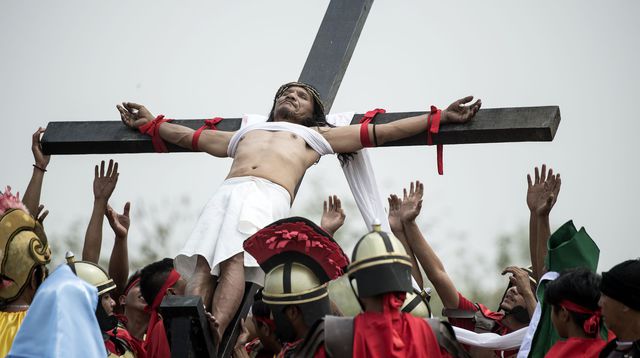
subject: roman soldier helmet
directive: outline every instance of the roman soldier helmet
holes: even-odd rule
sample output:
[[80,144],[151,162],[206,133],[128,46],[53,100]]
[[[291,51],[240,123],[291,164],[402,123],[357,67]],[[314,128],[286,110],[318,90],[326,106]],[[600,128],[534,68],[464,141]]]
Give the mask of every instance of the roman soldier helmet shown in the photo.
[[114,282],[103,268],[93,262],[85,261],[76,261],[73,253],[69,251],[66,254],[67,263],[74,274],[86,282],[97,288],[98,292],[98,297],[117,288]]
[[34,271],[40,267],[43,281],[47,273],[46,266],[51,260],[51,252],[42,224],[32,217],[17,196],[13,196],[8,187],[4,194],[0,194],[0,302],[11,302],[21,294],[30,282],[30,278]]
[[262,291],[262,301],[271,306],[276,323],[280,328],[284,324],[283,309],[287,306],[298,305],[303,313],[305,323],[310,326],[317,320],[330,312],[330,303],[327,290],[328,282],[342,275],[348,263],[348,258],[329,234],[309,220],[301,217],[291,217],[274,222],[250,237],[244,243],[244,249],[253,256],[266,274],[264,287]]
[[373,231],[367,234],[360,239],[353,250],[352,261],[347,270],[348,277],[352,283],[355,279],[357,296],[362,297],[370,297],[389,292],[413,292],[411,274],[412,263],[402,244],[393,234],[382,231],[380,225],[373,225]]
[[[98,297],[99,297],[116,289],[116,285],[105,270],[95,263],[87,261],[76,261],[73,253],[68,251],[65,256],[66,256],[67,264],[76,276],[91,285],[96,287]],[[109,331],[115,329],[118,323],[117,318],[113,315],[108,315],[99,301],[96,308],[96,316],[100,327],[102,331]]]

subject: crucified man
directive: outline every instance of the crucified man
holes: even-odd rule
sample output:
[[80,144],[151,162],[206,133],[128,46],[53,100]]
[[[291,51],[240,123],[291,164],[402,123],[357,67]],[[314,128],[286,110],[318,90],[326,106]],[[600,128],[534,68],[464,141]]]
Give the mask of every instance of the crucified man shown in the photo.
[[[268,122],[249,126],[236,132],[210,130],[199,133],[190,128],[162,121],[161,117],[156,118],[142,105],[128,102],[117,106],[124,124],[131,128],[142,128],[165,141],[187,148],[200,150],[217,157],[234,157],[230,171],[223,183],[204,208],[190,237],[176,259],[176,267],[188,280],[186,294],[202,296],[207,307],[216,319],[217,334],[221,337],[240,305],[244,292],[245,280],[263,285],[264,276],[253,256],[244,254],[242,245],[245,239],[273,221],[287,217],[297,189],[307,169],[319,160],[322,154],[338,153],[343,165],[354,152],[363,148],[361,136],[367,136],[378,145],[426,132],[428,123],[427,114],[408,118],[377,126],[370,124],[362,134],[360,124],[334,128],[326,122],[324,110],[319,94],[312,86],[297,82],[282,85],[276,93]],[[480,99],[471,104],[473,97],[469,96],[454,102],[440,113],[440,124],[464,123],[470,120],[481,107]]]

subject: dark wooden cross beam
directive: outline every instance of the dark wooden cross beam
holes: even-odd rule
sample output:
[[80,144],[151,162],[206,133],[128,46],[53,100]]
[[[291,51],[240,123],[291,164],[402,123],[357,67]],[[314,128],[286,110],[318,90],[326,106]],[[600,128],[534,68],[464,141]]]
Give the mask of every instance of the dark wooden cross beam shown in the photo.
[[[330,110],[364,24],[373,0],[331,0],[299,80],[313,85],[319,90],[326,110]],[[560,115],[558,106],[546,107],[481,109],[473,121],[463,125],[449,125],[440,127],[440,133],[434,136],[434,144],[455,144],[536,141],[552,141],[560,121]],[[153,152],[150,138],[127,128],[119,121],[66,122],[50,122],[42,139],[43,151],[47,154],[88,154],[143,153]],[[242,308],[231,323],[222,341],[218,355],[224,357],[228,357],[238,331],[240,318],[246,315],[249,303],[255,291],[255,285],[251,283],[245,292]],[[426,136],[423,134],[402,140],[385,144],[389,146],[426,145]],[[389,113],[376,117],[376,123],[386,123],[405,117],[419,114],[425,112],[408,112],[404,113]],[[240,128],[240,118],[227,118],[218,125],[219,130],[234,131]],[[195,129],[203,124],[203,120],[177,120],[173,123],[182,124]],[[190,151],[169,144],[170,151],[181,152]],[[358,123],[362,115],[354,115],[352,123]],[[176,324],[181,324],[186,328],[186,321],[176,320]]]
[[[331,107],[371,6],[373,0],[331,0],[301,74],[299,80],[313,85],[320,91],[327,113]],[[560,112],[557,106],[544,107],[507,108],[485,109],[480,110],[475,119],[468,124],[443,126],[438,134],[434,136],[434,144],[455,144],[536,141],[552,141],[560,121]],[[42,139],[43,151],[48,154],[104,154],[127,153],[151,153],[153,149],[150,138],[127,128],[118,121],[93,121],[89,122],[50,122]],[[414,137],[386,144],[387,146],[426,145],[426,136],[418,135]],[[425,112],[413,112],[409,113],[389,113],[376,117],[376,123],[386,123],[410,115],[420,114]],[[240,128],[240,118],[227,118],[218,125],[219,130],[234,131]],[[203,120],[177,120],[173,123],[183,124],[194,129],[203,125]],[[175,152],[184,152],[189,150],[169,145],[169,150]],[[358,123],[362,115],[355,115],[351,123]]]

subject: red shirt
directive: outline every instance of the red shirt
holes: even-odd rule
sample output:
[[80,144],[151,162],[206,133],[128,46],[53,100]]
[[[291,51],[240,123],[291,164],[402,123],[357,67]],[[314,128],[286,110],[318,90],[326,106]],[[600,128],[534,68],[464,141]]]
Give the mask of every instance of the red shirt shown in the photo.
[[[479,306],[483,306],[483,312],[487,318],[494,320],[497,324],[493,331],[493,332],[502,336],[514,331],[501,324],[501,320],[505,316],[501,313],[489,311],[484,305],[479,304],[475,304],[458,292],[459,303],[456,309],[475,312],[479,311]],[[475,331],[475,323],[474,318],[448,318],[451,325],[471,331]],[[507,357],[516,356],[519,349],[504,351],[504,356]],[[499,357],[502,356],[501,351],[494,351],[495,355]]]
[[607,342],[598,337],[594,338],[585,338],[571,337],[566,340],[556,342],[544,357],[550,358],[579,357],[583,357],[587,358],[592,357],[598,357]]
[[171,358],[171,353],[164,326],[163,322],[160,318],[156,323],[149,337],[146,337],[145,344],[146,351],[147,357],[152,358]]

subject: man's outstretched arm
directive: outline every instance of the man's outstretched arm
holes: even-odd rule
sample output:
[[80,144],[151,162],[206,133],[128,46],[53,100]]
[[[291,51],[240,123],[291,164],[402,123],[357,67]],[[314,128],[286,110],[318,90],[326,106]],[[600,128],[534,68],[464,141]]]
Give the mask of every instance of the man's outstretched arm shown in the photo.
[[527,175],[528,184],[527,197],[527,204],[530,211],[530,252],[532,263],[532,269],[536,280],[539,280],[545,272],[544,263],[547,252],[547,242],[550,236],[549,214],[556,202],[560,189],[561,183],[560,174],[554,174],[552,169],[547,170],[546,165],[543,164],[540,173],[537,167],[534,169],[535,175],[533,181],[530,175]]
[[25,205],[33,216],[36,213],[40,204],[40,200],[44,174],[51,157],[42,153],[40,138],[41,134],[45,131],[43,128],[39,128],[32,136],[32,152],[34,157],[33,172],[29,183],[22,200]]
[[[227,157],[227,149],[231,138],[234,132],[230,132],[214,130],[205,130],[201,134],[197,144],[198,150],[206,152],[217,157]],[[123,104],[116,106],[121,116],[123,123],[129,127],[135,129],[156,119],[147,108],[142,105],[125,101]],[[162,139],[170,143],[189,149],[193,149],[193,137],[195,130],[187,127],[175,124],[164,122],[159,126],[159,133]]]
[[417,181],[401,204],[401,214],[403,225],[408,241],[412,248],[415,255],[426,274],[429,281],[431,281],[445,308],[458,308],[459,304],[459,300],[458,291],[439,258],[423,236],[418,226],[415,221],[421,210],[422,206],[422,198],[424,190],[423,184]]
[[118,213],[108,204],[105,214],[112,229],[115,235],[114,243],[109,261],[108,270],[109,275],[113,280],[116,285],[116,293],[112,296],[118,297],[123,293],[126,285],[129,270],[128,249],[127,241],[130,222],[130,202],[127,202],[124,207],[122,215]]
[[[402,119],[389,123],[376,125],[375,141],[380,145],[412,136],[423,132],[427,130],[427,122],[428,114],[421,115]],[[356,151],[363,148],[360,138],[360,124],[320,130],[320,132],[328,141],[336,153],[347,153]],[[449,105],[441,114],[441,124],[458,123],[465,123],[473,118],[481,106],[481,99],[468,106],[465,105],[473,100],[473,96],[467,96]],[[374,139],[373,124],[368,125],[369,137]]]
[[396,194],[391,194],[388,199],[389,207],[389,213],[388,217],[390,226],[392,232],[401,243],[410,257],[412,264],[412,275],[420,289],[424,288],[424,281],[416,258],[411,247],[408,243],[401,218],[400,211],[402,201]]

